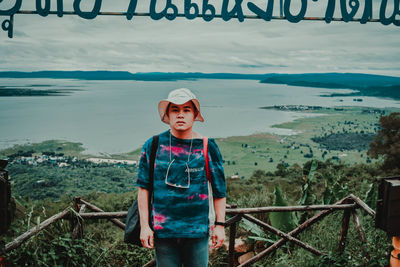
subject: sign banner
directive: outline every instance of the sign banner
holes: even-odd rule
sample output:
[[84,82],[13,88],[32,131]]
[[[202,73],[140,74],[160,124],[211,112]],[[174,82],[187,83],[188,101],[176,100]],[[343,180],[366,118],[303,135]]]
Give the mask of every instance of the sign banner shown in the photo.
[[[183,13],[178,8],[171,0],[164,0],[165,6],[161,12],[156,12],[157,0],[150,0],[149,9],[148,13],[139,13],[135,11],[139,0],[131,0],[127,1],[127,9],[122,12],[101,12],[102,0],[91,0],[92,4],[94,2],[92,10],[84,11],[81,8],[81,2],[86,0],[73,0],[73,7],[74,11],[64,11],[63,6],[63,0],[57,0],[55,9],[56,11],[51,10],[50,0],[36,0],[36,11],[21,11],[22,0],[14,0],[15,4],[10,8],[6,10],[0,9],[0,16],[9,16],[10,18],[3,21],[1,25],[3,30],[7,32],[11,39],[13,35],[13,20],[15,14],[37,14],[44,17],[55,14],[59,17],[66,15],[77,15],[82,18],[87,19],[93,19],[100,15],[110,15],[125,16],[127,20],[131,20],[135,16],[148,16],[154,20],[159,20],[164,18],[168,20],[173,20],[178,17],[184,17],[190,20],[200,17],[205,21],[209,22],[216,18],[222,18],[225,22],[236,18],[240,23],[247,19],[261,19],[267,21],[274,19],[286,20],[293,23],[297,23],[302,20],[323,20],[327,23],[334,21],[345,21],[343,22],[357,21],[363,24],[370,22],[379,22],[384,25],[391,25],[400,26],[400,13],[399,4],[400,0],[389,0],[394,3],[388,7],[388,0],[381,0],[379,12],[379,19],[372,19],[373,0],[361,0],[363,8],[361,18],[355,18],[356,13],[360,10],[360,0],[323,0],[327,3],[324,17],[305,17],[309,0],[280,0],[280,16],[273,16],[274,6],[274,0],[265,0],[267,7],[262,7],[258,6],[252,2],[247,2],[247,8],[254,14],[250,15],[245,15],[243,11],[243,0],[222,0],[221,10],[221,14],[216,14],[216,7],[207,0],[203,0],[201,5],[196,3],[191,0],[184,0]],[[300,11],[296,14],[292,14],[291,9],[292,1],[300,4]],[[340,5],[341,18],[333,18],[336,4]],[[0,8],[2,2],[8,1],[6,0],[0,0]],[[313,0],[314,3],[319,0]]]

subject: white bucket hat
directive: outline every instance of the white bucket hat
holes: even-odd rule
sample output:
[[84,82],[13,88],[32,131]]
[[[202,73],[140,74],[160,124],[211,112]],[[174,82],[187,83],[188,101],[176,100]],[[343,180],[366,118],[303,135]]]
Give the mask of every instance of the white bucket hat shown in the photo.
[[204,119],[201,114],[200,110],[200,106],[199,102],[196,97],[189,89],[185,88],[179,88],[181,89],[176,89],[170,92],[167,99],[161,100],[158,105],[158,109],[159,113],[161,119],[164,123],[169,124],[169,118],[166,113],[167,111],[168,104],[171,103],[178,105],[181,105],[191,100],[196,108],[198,112],[197,117],[196,115],[195,121],[199,121],[204,122]]

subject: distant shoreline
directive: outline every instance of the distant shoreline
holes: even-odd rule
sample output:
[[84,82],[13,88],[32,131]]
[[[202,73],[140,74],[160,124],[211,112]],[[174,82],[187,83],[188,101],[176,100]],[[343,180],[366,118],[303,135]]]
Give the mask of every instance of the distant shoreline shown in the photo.
[[5,86],[0,86],[0,97],[28,97],[49,96],[65,96],[70,95],[72,92],[77,91],[81,91],[78,89],[62,89],[64,90],[56,89],[33,89],[31,88],[36,88],[41,86],[46,87],[50,87],[50,85],[30,85],[32,86],[27,86],[27,88],[19,88],[21,87],[16,88]]
[[[232,80],[236,79],[247,80],[257,80],[261,83],[270,84],[285,84],[290,86],[305,87],[314,87],[332,89],[349,89],[357,91],[348,93],[333,93],[321,96],[322,97],[370,96],[400,100],[400,77],[369,74],[349,73],[315,73],[293,74],[278,74],[274,73],[264,74],[219,73],[206,73],[194,72],[190,73],[176,72],[171,72],[165,73],[159,72],[137,73],[132,73],[125,71],[43,71],[29,72],[7,71],[5,72],[0,72],[0,78],[24,79],[28,78],[47,79],[66,79],[89,80],[128,80],[162,82],[185,80],[210,79],[219,79]],[[46,95],[46,93],[38,92],[40,90],[24,91],[32,89],[23,89],[13,95],[12,92],[1,89],[2,93],[8,95],[0,95],[1,96],[34,96]],[[50,95],[60,95],[59,91],[50,91],[46,92]]]

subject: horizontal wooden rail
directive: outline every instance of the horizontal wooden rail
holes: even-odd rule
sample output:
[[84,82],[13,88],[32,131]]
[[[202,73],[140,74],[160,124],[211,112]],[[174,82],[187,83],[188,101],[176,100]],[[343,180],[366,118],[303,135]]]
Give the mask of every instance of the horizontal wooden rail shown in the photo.
[[251,215],[246,215],[246,214],[242,217],[254,223],[271,232],[289,241],[293,242],[303,248],[319,256],[324,254],[324,253],[297,239],[288,234],[287,234],[272,226],[259,220]]
[[127,216],[127,212],[125,211],[121,212],[97,212],[83,213],[79,215],[84,219],[101,219],[120,218],[124,218]]
[[[338,210],[353,209],[357,206],[356,202],[351,204],[335,205],[323,205],[301,206],[293,206],[271,207],[249,208],[227,209],[226,212],[228,214],[250,214],[254,213],[277,212],[299,211],[322,210]],[[125,218],[127,215],[127,211],[119,211],[117,212],[86,212],[79,215],[84,219],[100,219],[121,218]],[[87,204],[87,202],[84,203]]]
[[63,211],[54,215],[51,217],[47,219],[38,225],[32,228],[23,234],[19,236],[11,242],[5,245],[4,252],[6,253],[16,248],[31,237],[42,230],[46,227],[59,219],[64,218],[70,213],[71,209],[70,206]]
[[237,222],[241,220],[242,216],[243,215],[234,215],[234,216],[230,218],[227,220],[226,220],[225,224],[226,226],[230,226],[232,224]]
[[328,205],[320,205],[298,206],[273,206],[267,207],[247,208],[227,209],[226,212],[228,214],[248,214],[255,213],[278,212],[299,211],[322,210],[335,210],[352,209],[356,207],[357,206],[356,202],[351,204]]
[[[84,204],[90,209],[93,211],[98,212],[103,212],[105,211],[92,204],[80,198],[77,201]],[[111,222],[120,228],[124,230],[126,225],[119,220],[114,218],[110,219]]]

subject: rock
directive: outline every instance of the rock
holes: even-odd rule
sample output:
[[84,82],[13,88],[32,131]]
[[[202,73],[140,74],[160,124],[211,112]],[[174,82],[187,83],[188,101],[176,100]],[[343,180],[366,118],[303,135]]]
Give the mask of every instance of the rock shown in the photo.
[[241,264],[245,262],[251,258],[254,257],[254,252],[250,251],[252,252],[249,252],[240,256],[238,259],[239,264]]
[[248,247],[244,240],[240,238],[236,239],[235,240],[235,246],[234,248],[235,252],[243,253],[248,251]]

